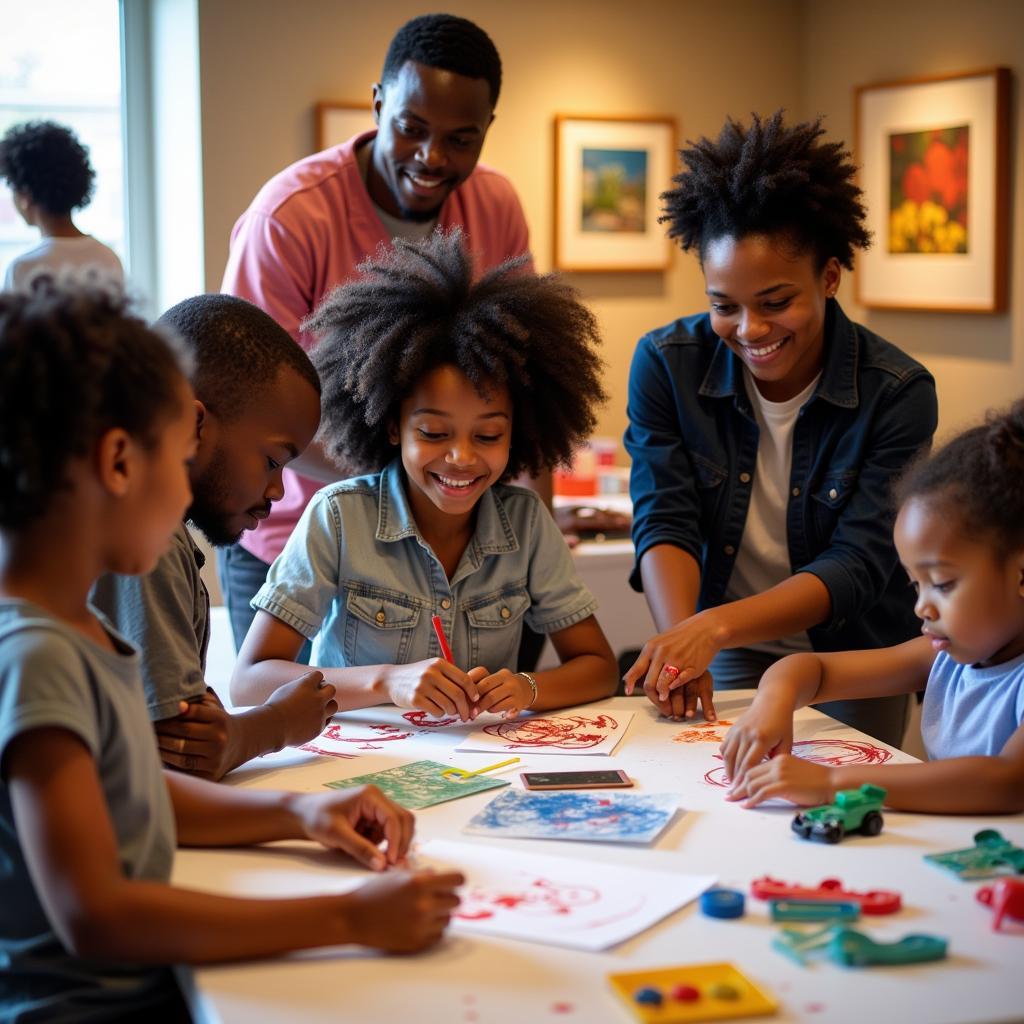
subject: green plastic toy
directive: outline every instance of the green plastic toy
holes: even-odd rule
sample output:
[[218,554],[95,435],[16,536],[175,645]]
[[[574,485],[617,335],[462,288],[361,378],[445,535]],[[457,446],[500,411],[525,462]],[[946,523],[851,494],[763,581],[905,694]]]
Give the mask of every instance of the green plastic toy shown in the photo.
[[801,966],[805,966],[809,955],[822,952],[835,963],[843,966],[898,965],[942,960],[947,956],[948,941],[939,937],[923,934],[912,934],[891,943],[879,943],[862,932],[842,926],[828,925],[808,932],[784,927],[772,942],[773,948],[792,959]]
[[997,830],[987,829],[974,834],[975,847],[938,854],[925,854],[925,860],[952,871],[965,880],[1020,874],[1024,874],[1024,850],[1007,841]]
[[792,821],[792,830],[804,839],[813,838],[834,844],[840,842],[846,833],[859,830],[864,835],[873,836],[882,832],[883,818],[880,812],[887,791],[883,788],[865,783],[856,789],[838,791],[833,803],[808,810],[797,814]]

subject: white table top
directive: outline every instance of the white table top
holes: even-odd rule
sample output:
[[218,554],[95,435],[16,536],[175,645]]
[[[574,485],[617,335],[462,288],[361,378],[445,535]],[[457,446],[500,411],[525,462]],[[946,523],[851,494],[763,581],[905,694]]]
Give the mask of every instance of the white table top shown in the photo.
[[[526,756],[508,772],[517,787],[519,770],[624,769],[637,781],[637,792],[677,791],[684,809],[650,849],[582,842],[500,840],[501,845],[538,853],[718,876],[719,883],[748,892],[746,917],[735,921],[709,920],[694,903],[616,948],[597,954],[532,943],[451,934],[435,949],[414,957],[388,957],[352,948],[323,950],[272,961],[197,970],[197,1020],[233,1022],[436,1022],[445,1024],[629,1022],[630,1018],[606,983],[608,972],[730,960],[780,1001],[779,1021],[961,1022],[1019,1020],[1024,1012],[1024,925],[1007,919],[1000,934],[991,931],[992,912],[974,900],[979,883],[963,882],[922,860],[923,854],[971,846],[974,832],[992,826],[1018,845],[1024,845],[1024,816],[989,818],[928,816],[886,812],[884,832],[876,838],[853,837],[836,846],[801,841],[790,832],[791,807],[746,810],[723,801],[725,790],[705,782],[705,772],[717,773],[717,743],[674,741],[687,727],[659,718],[643,698],[616,698],[593,706],[637,712],[625,738],[611,757]],[[748,895],[751,881],[766,874],[788,882],[813,885],[834,876],[854,890],[897,889],[905,905],[897,915],[863,918],[854,926],[885,942],[918,932],[946,937],[951,944],[947,961],[904,967],[841,968],[824,959],[802,969],[770,948],[777,926],[770,924],[765,905]],[[250,850],[180,851],[175,867],[174,883],[196,889],[263,897],[339,891],[359,875],[341,857],[295,842]],[[228,781],[244,786],[319,791],[325,781],[362,774],[425,757],[470,768],[494,762],[494,755],[452,753],[467,726],[359,750],[356,759],[335,759],[289,750],[233,772]],[[463,824],[495,795],[493,790],[417,812],[417,836],[494,844],[497,840],[460,834]],[[795,739],[869,739],[813,711],[798,713]],[[721,718],[732,721],[752,697],[750,691],[719,695],[715,702]],[[397,721],[395,709],[371,709],[341,717],[365,723]]]

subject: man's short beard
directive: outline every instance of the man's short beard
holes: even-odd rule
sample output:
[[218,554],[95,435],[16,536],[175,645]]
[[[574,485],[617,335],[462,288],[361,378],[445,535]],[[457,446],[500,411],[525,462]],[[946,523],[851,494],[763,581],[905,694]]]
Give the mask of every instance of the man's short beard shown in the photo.
[[193,479],[193,501],[186,514],[186,519],[201,532],[213,547],[228,546],[237,542],[244,531],[231,529],[228,525],[226,515],[222,510],[225,503],[224,481],[227,477],[227,460],[221,451],[216,450],[202,475]]

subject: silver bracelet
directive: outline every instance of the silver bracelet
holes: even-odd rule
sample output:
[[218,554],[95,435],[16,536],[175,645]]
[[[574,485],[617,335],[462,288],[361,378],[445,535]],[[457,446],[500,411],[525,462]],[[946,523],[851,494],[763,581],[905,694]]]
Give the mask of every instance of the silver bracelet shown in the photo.
[[530,685],[532,693],[530,701],[527,707],[532,707],[537,698],[538,690],[538,686],[535,677],[526,671],[520,671],[515,674],[525,678]]

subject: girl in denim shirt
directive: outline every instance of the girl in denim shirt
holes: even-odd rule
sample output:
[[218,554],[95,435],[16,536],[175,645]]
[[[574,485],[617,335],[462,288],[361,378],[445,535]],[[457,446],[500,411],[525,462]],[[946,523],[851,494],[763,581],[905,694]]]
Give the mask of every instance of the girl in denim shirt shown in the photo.
[[[840,144],[823,142],[820,122],[787,126],[779,113],[746,126],[728,121],[716,142],[704,138],[681,153],[685,167],[663,198],[670,235],[699,256],[711,311],[671,323],[640,339],[631,368],[626,446],[633,458],[631,484],[637,565],[630,583],[645,591],[659,634],[648,641],[626,678],[627,690],[639,682],[664,714],[691,717],[700,698],[707,718],[714,718],[710,687],[755,687],[763,671],[787,653],[888,646],[916,634],[912,597],[898,568],[888,496],[890,481],[931,438],[937,421],[934,381],[919,363],[844,315],[835,297],[844,269],[852,269],[854,251],[869,244],[854,166]],[[824,708],[828,713],[889,742],[900,743],[907,699],[901,696]]]
[[[513,716],[525,708],[552,709],[610,696],[616,685],[617,663],[594,616],[596,602],[575,573],[571,555],[549,512],[533,492],[504,483],[509,477],[565,463],[594,427],[594,405],[603,399],[594,318],[566,285],[509,263],[473,284],[472,263],[458,231],[416,245],[396,240],[394,251],[364,265],[362,278],[331,293],[305,327],[322,336],[313,356],[323,380],[324,431],[333,455],[374,472],[325,487],[315,496],[255,599],[257,615],[240,652],[231,686],[234,702],[256,703],[295,673],[295,659],[305,639],[314,639],[312,661],[335,687],[342,710],[386,703],[469,720],[486,710]],[[563,664],[536,676],[515,670],[522,623],[549,635]],[[439,615],[453,658],[445,659],[431,622]]]
[[[870,783],[887,789],[887,805],[904,810],[950,814],[1018,813],[1024,810],[1024,424],[1024,400],[955,438],[931,458],[917,463],[898,486],[901,507],[895,525],[895,544],[913,588],[922,636],[888,649],[823,655],[799,654],[782,660],[766,673],[754,703],[722,745],[733,787],[729,797],[751,807],[776,796],[807,805],[831,802],[836,791]],[[828,699],[923,692],[922,735],[931,761],[924,764],[828,768],[791,756],[793,710]]]

